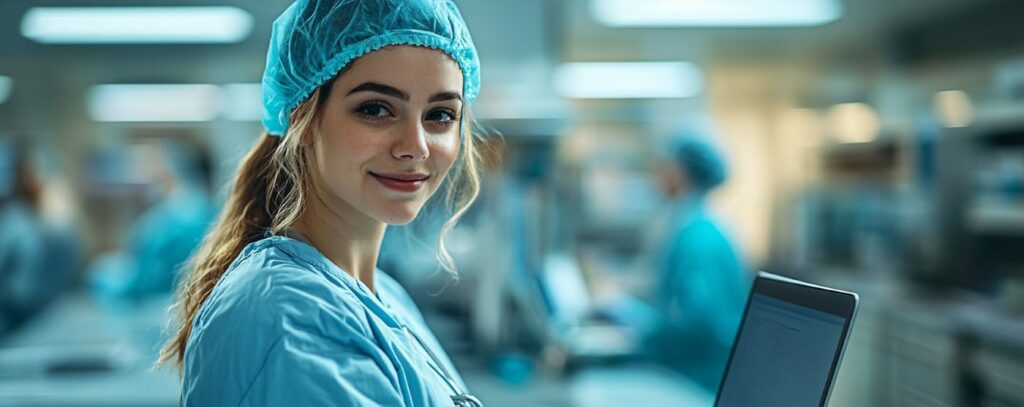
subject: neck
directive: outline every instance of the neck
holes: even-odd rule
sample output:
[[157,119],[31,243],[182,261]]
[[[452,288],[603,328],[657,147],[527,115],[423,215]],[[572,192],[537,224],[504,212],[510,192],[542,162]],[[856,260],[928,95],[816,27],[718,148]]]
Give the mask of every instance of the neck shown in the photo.
[[338,202],[328,205],[320,191],[313,191],[305,211],[293,228],[307,237],[313,245],[334,264],[366,285],[371,291],[375,293],[374,276],[380,248],[386,228],[386,224],[363,214],[346,203]]

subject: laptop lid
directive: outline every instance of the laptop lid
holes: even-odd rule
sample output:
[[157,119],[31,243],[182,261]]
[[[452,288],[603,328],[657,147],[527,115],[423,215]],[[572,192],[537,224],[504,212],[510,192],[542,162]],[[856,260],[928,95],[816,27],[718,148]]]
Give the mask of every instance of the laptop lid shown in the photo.
[[826,406],[856,312],[858,301],[856,294],[810,284],[767,273],[760,272],[755,280],[715,403],[716,407],[756,406],[777,407]]

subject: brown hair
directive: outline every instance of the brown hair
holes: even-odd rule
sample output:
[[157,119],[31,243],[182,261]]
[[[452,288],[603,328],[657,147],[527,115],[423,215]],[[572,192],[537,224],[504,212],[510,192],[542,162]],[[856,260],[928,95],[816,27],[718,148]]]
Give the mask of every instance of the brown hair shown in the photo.
[[7,196],[0,195],[0,203],[5,200],[16,198],[20,199],[29,206],[32,211],[38,211],[42,202],[42,187],[32,154],[32,149],[25,140],[25,136],[17,135],[12,137],[6,136],[0,136],[0,147],[8,147],[11,160],[9,164],[12,168],[11,190]]
[[[215,225],[207,235],[189,265],[190,273],[182,280],[174,308],[179,313],[180,323],[173,337],[163,346],[157,364],[173,361],[176,367],[181,368],[193,320],[219,280],[246,245],[269,235],[278,235],[296,223],[303,213],[311,185],[306,147],[310,138],[315,136],[321,106],[327,98],[333,80],[317,89],[291,112],[287,133],[282,137],[263,135],[243,160],[234,180],[230,196]],[[437,257],[442,268],[457,280],[456,267],[445,246],[445,236],[456,224],[479,194],[479,156],[468,110],[464,110],[463,119],[460,125],[460,153],[446,181],[445,201],[450,215],[441,229]]]

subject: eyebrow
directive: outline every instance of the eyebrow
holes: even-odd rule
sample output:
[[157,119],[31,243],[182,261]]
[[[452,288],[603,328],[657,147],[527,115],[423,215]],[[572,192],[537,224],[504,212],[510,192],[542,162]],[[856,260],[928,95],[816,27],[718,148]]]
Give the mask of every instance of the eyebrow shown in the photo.
[[457,100],[462,101],[462,97],[459,93],[450,91],[441,92],[434,95],[429,98],[428,103],[432,103],[442,101],[453,100]]
[[[397,98],[407,102],[411,99],[408,93],[392,86],[374,82],[366,82],[357,86],[347,93],[346,96],[361,92],[374,92]],[[462,101],[462,97],[459,93],[450,91],[444,91],[433,95],[429,98],[428,103],[451,100],[457,100]]]

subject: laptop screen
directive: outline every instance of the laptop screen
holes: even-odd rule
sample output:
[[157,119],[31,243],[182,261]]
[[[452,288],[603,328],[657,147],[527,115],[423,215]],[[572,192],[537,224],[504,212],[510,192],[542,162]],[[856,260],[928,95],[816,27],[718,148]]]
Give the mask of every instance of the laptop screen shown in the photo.
[[736,344],[727,375],[723,381],[717,405],[722,407],[743,406],[819,406],[827,389],[833,362],[841,344],[846,319],[839,316],[785,301],[755,292],[751,297],[743,327]]

